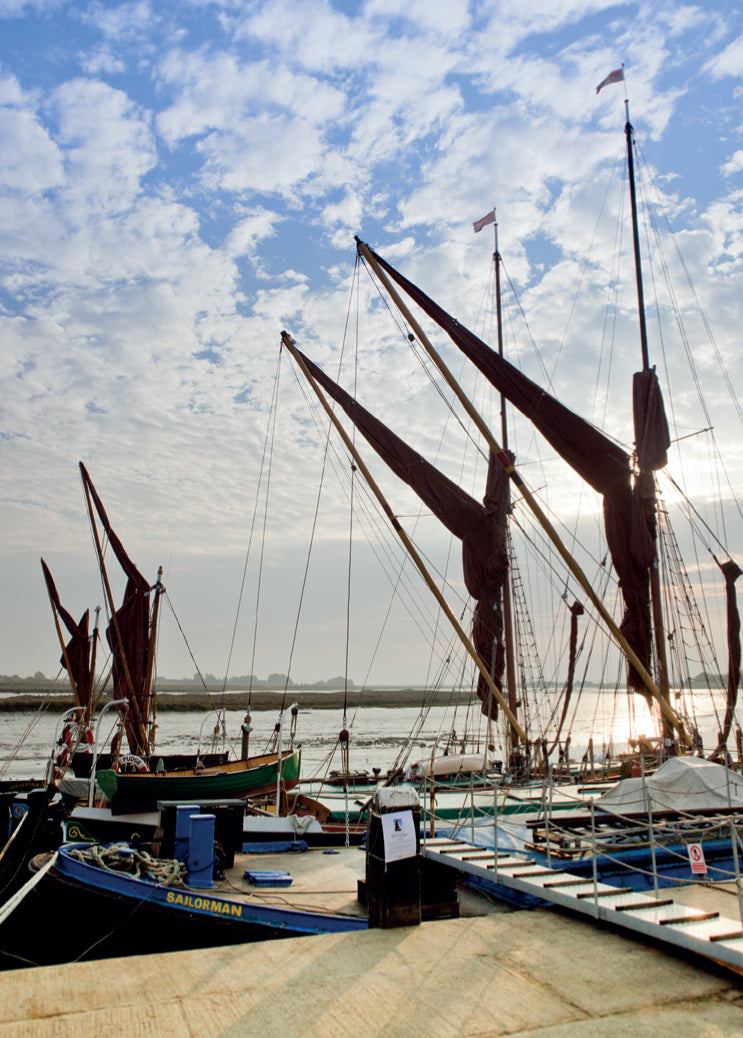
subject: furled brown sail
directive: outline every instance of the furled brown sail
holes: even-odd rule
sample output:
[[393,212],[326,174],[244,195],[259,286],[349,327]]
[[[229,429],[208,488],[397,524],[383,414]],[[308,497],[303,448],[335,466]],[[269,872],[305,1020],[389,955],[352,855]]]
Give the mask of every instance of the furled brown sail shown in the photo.
[[740,617],[737,602],[735,584],[742,571],[735,561],[729,560],[719,565],[725,580],[726,591],[728,648],[728,679],[726,708],[722,731],[719,739],[718,752],[726,745],[734,718],[740,680],[741,660]]

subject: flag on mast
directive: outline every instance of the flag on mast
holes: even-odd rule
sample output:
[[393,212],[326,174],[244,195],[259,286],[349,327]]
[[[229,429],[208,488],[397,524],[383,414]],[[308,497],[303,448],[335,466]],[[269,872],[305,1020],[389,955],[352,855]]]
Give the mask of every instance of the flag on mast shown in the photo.
[[494,209],[479,220],[474,222],[473,223],[474,232],[477,233],[487,226],[495,222],[495,211]]
[[624,65],[622,67],[611,72],[596,88],[596,95],[600,92],[603,87],[618,82],[624,81]]

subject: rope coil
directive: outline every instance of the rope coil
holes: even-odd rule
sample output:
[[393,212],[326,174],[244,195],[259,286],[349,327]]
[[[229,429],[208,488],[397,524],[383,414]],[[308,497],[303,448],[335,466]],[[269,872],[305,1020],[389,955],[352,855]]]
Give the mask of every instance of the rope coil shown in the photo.
[[185,887],[186,867],[184,863],[173,859],[157,859],[147,852],[136,849],[125,843],[118,843],[104,846],[96,844],[68,850],[69,856],[84,863],[109,871],[151,880],[159,885]]

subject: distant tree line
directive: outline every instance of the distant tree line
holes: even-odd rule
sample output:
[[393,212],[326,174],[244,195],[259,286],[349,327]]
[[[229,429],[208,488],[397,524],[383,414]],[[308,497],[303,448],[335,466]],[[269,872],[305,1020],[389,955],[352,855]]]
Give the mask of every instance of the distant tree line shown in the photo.
[[[202,689],[205,682],[208,689],[246,690],[251,688],[255,689],[270,690],[289,688],[297,688],[338,690],[347,686],[350,690],[356,687],[351,679],[347,681],[341,676],[315,682],[303,682],[295,681],[285,675],[273,673],[264,680],[251,675],[246,675],[230,677],[226,682],[210,673],[202,676],[195,674],[191,677],[175,678],[158,677],[156,683],[159,688],[173,688]],[[64,678],[54,679],[47,678],[41,671],[36,671],[33,676],[22,677],[17,674],[9,675],[0,675],[0,688],[9,689],[36,689],[43,690],[57,688],[64,683]]]

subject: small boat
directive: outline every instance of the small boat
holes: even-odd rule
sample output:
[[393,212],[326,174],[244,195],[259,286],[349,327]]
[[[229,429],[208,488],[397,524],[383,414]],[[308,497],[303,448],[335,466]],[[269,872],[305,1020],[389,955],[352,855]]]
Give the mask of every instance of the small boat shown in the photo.
[[226,803],[204,811],[204,806],[173,804],[161,811],[160,824],[150,842],[65,842],[55,852],[37,855],[31,863],[32,876],[19,892],[12,909],[0,914],[0,962],[9,968],[185,950],[299,936],[364,931],[374,926],[407,926],[434,919],[458,917],[459,909],[455,876],[425,861],[420,851],[418,798],[414,790],[384,789],[376,795],[365,848],[310,848],[305,840],[296,839],[287,847],[247,850],[242,845],[242,818]]
[[[134,805],[143,811],[163,800],[186,801],[220,798],[246,798],[275,791],[279,782],[279,756],[275,753],[226,762],[215,767],[193,768],[170,772],[126,772],[107,769],[96,771],[96,782],[114,808],[126,809]],[[301,762],[301,749],[297,748],[281,755],[280,781],[287,790],[298,784]]]

